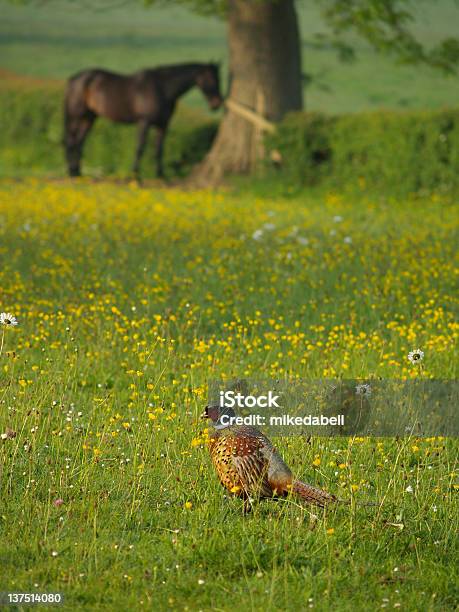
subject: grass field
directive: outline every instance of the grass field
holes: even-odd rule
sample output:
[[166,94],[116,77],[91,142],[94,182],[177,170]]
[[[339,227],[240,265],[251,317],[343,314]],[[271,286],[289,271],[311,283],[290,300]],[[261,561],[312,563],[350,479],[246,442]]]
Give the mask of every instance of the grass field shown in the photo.
[[[199,61],[222,59],[226,68],[227,51],[225,25],[215,18],[199,17],[183,8],[172,5],[143,8],[141,0],[120,3],[103,0],[87,3],[53,0],[15,5],[7,0],[0,0],[0,67],[15,73],[37,77],[63,79],[83,68],[99,66],[121,71],[132,71],[146,66],[194,60]],[[327,31],[316,2],[297,2],[303,41],[303,68],[310,78],[304,93],[307,109],[340,113],[382,108],[435,108],[458,105],[459,83],[457,76],[446,77],[427,68],[396,65],[393,58],[379,56],[360,40],[351,39],[357,51],[357,60],[353,63],[341,63],[331,45],[321,49],[317,47],[315,35]],[[454,0],[440,0],[434,3],[421,0],[410,7],[416,17],[413,29],[428,48],[445,36],[456,36],[459,10]],[[193,92],[186,97],[187,104],[207,109],[199,93]]]
[[[298,476],[353,502],[325,511],[301,506],[292,500],[258,505],[250,516],[243,516],[240,501],[226,498],[210,465],[200,413],[205,402],[207,381],[218,376],[457,378],[457,208],[443,196],[394,202],[365,192],[348,194],[314,192],[300,197],[264,198],[249,191],[234,194],[141,189],[134,185],[2,181],[0,188],[1,309],[17,316],[19,327],[5,330],[1,357],[1,432],[14,431],[0,441],[1,470],[0,557],[2,590],[64,592],[66,609],[245,610],[367,610],[383,608],[410,610],[454,610],[457,605],[457,441],[452,439],[285,438],[275,441]],[[407,352],[419,347],[426,353],[421,368],[410,365]],[[379,500],[379,506],[370,508],[357,505],[367,498]]]

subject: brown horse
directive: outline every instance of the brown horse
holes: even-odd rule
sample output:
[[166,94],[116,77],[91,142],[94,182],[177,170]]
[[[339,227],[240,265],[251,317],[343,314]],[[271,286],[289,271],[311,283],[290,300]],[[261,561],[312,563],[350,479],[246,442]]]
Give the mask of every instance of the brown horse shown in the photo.
[[65,145],[69,176],[77,176],[81,175],[80,164],[84,142],[97,116],[102,116],[117,122],[138,124],[138,140],[133,169],[135,176],[139,178],[140,161],[143,153],[149,128],[154,125],[157,129],[156,152],[157,176],[163,176],[162,154],[165,135],[178,98],[195,86],[200,88],[212,110],[218,109],[223,101],[220,91],[218,65],[191,63],[143,70],[131,75],[122,75],[100,69],[85,70],[73,76],[68,81],[65,98]]

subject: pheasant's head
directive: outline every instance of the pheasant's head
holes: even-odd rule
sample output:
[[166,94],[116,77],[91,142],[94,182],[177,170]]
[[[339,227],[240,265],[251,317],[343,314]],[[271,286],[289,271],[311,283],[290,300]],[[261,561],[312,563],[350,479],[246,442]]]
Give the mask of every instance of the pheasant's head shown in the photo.
[[236,416],[235,412],[232,408],[224,406],[222,407],[217,404],[208,404],[205,408],[201,418],[206,418],[211,419],[214,425],[221,426],[226,426],[230,425],[229,418]]

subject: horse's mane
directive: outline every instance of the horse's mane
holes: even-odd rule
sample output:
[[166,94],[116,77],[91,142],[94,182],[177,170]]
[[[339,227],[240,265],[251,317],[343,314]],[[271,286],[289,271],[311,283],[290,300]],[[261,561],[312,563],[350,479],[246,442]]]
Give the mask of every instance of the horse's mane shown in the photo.
[[210,64],[202,63],[183,63],[181,64],[165,65],[147,69],[148,72],[153,72],[162,76],[174,75],[182,71],[186,71],[190,70],[203,68],[205,66],[210,66]]

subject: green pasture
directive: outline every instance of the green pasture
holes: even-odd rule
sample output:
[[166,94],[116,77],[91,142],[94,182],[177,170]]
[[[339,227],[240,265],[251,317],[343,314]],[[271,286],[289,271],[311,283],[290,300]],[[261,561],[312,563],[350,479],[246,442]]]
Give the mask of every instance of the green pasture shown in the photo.
[[[442,611],[457,609],[458,441],[441,437],[392,439],[292,437],[275,441],[296,475],[351,502],[324,510],[300,505],[295,499],[258,504],[251,515],[243,515],[241,501],[226,497],[214,474],[206,447],[206,424],[198,418],[206,401],[207,381],[220,375],[259,378],[452,378],[457,377],[457,211],[453,200],[443,195],[401,200],[376,197],[364,189],[351,194],[317,191],[291,198],[261,197],[255,192],[179,192],[100,183],[27,181],[0,184],[1,309],[16,315],[20,325],[4,331],[1,353],[0,476],[0,588],[5,591],[63,592],[66,610],[360,610],[389,609]],[[425,359],[415,367],[407,358],[409,350],[423,349]],[[371,499],[375,507],[360,505]]]

